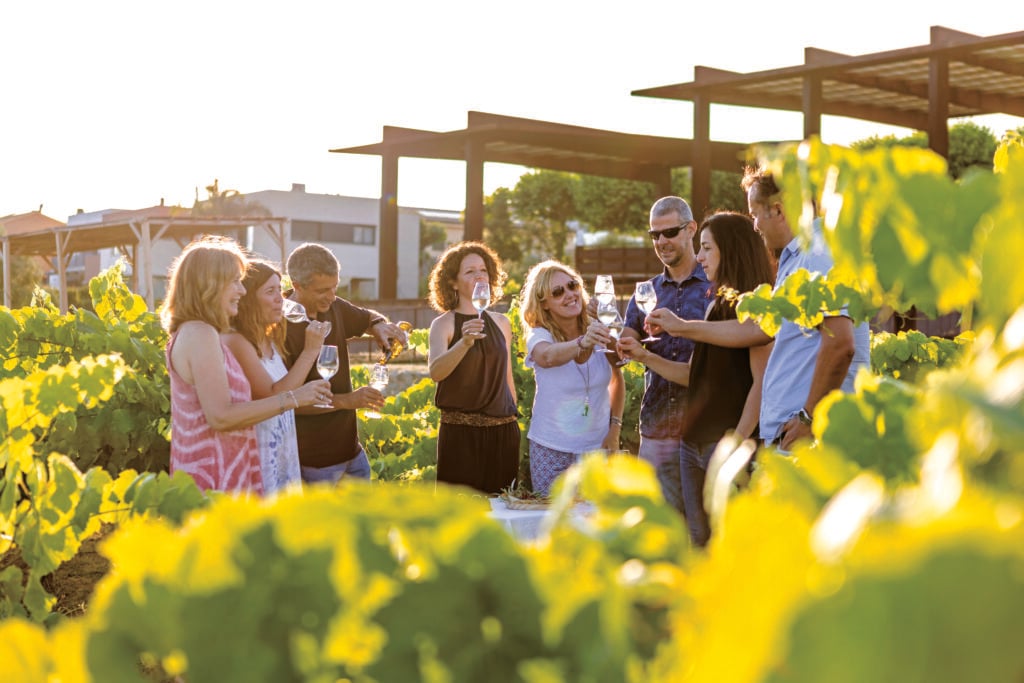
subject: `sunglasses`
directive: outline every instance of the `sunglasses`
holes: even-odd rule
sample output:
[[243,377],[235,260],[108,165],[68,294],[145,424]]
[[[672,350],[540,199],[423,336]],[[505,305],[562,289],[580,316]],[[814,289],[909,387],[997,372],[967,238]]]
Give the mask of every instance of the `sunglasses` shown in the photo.
[[562,297],[567,289],[572,292],[575,292],[579,290],[580,286],[579,282],[575,280],[571,280],[564,286],[560,285],[553,287],[550,293],[550,297],[556,299]]
[[658,231],[659,230],[649,230],[648,234],[653,241],[657,241],[659,237],[663,236],[668,239],[674,238],[684,229],[688,226],[688,223],[677,226]]

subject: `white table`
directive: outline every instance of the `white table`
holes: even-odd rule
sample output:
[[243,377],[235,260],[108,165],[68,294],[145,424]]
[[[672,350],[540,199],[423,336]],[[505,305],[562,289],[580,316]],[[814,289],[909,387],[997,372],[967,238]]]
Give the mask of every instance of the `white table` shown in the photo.
[[[498,497],[491,497],[490,501],[491,509],[489,516],[505,526],[517,539],[529,541],[535,539],[540,535],[542,526],[545,518],[548,514],[548,509],[522,510],[512,510],[507,508],[503,500]],[[570,514],[573,519],[580,519],[586,516],[593,508],[592,504],[580,503],[573,507]]]

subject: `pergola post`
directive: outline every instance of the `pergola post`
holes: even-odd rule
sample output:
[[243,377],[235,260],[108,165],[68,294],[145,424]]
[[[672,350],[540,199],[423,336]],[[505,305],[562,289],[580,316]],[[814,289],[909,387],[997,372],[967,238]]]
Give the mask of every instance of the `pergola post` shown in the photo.
[[464,152],[466,163],[466,187],[464,231],[464,239],[479,241],[483,239],[484,216],[483,167],[484,162],[482,150],[482,143],[476,140],[471,136],[466,140]]
[[378,298],[384,300],[392,300],[397,297],[398,237],[398,208],[397,197],[398,175],[398,155],[390,151],[382,154],[382,170],[378,259]]
[[66,313],[69,307],[66,272],[67,268],[67,258],[71,255],[65,253],[66,248],[70,239],[71,233],[63,233],[59,230],[54,232],[56,251],[56,257],[58,272],[59,298],[59,308],[62,313]]
[[691,202],[695,220],[699,223],[710,205],[711,183],[710,103],[710,99],[699,93],[693,100],[694,109],[693,118],[692,177],[692,185]]
[[803,82],[802,102],[803,116],[803,139],[806,140],[814,136],[820,136],[821,132],[822,102],[822,86],[821,79],[816,73],[804,77]]
[[950,94],[949,83],[949,67],[948,58],[943,55],[934,55],[929,58],[928,95],[930,104],[928,112],[928,136],[929,148],[944,158],[948,158],[949,141],[948,132],[949,98]]
[[12,304],[11,283],[11,257],[10,240],[8,236],[4,236],[3,241],[3,255],[4,271],[3,280],[4,292],[3,303],[6,308],[10,309]]

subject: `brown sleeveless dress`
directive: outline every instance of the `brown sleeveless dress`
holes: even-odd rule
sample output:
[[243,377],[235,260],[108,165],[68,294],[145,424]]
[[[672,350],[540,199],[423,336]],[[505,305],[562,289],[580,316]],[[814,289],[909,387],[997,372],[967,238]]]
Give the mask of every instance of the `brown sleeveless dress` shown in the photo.
[[[486,493],[498,493],[518,476],[520,439],[516,405],[506,380],[509,360],[509,350],[502,331],[489,314],[484,314],[486,338],[477,341],[450,375],[438,383],[435,394],[435,403],[442,413],[437,444],[437,481],[443,483],[468,486]],[[455,332],[449,348],[460,342],[462,325],[473,316],[453,311]]]

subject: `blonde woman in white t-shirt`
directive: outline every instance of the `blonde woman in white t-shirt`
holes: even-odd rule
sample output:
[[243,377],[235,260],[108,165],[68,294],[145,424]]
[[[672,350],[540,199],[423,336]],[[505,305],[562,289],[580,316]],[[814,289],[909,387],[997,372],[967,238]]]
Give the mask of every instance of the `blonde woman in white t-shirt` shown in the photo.
[[528,273],[522,294],[521,316],[527,331],[527,350],[526,365],[535,371],[536,389],[529,432],[531,479],[535,493],[547,495],[554,479],[572,465],[581,454],[597,449],[618,450],[625,392],[621,369],[614,364],[619,359],[614,353],[606,354],[602,349],[614,346],[614,340],[606,326],[591,318],[587,310],[588,299],[581,277],[570,267],[553,259],[535,265]]

